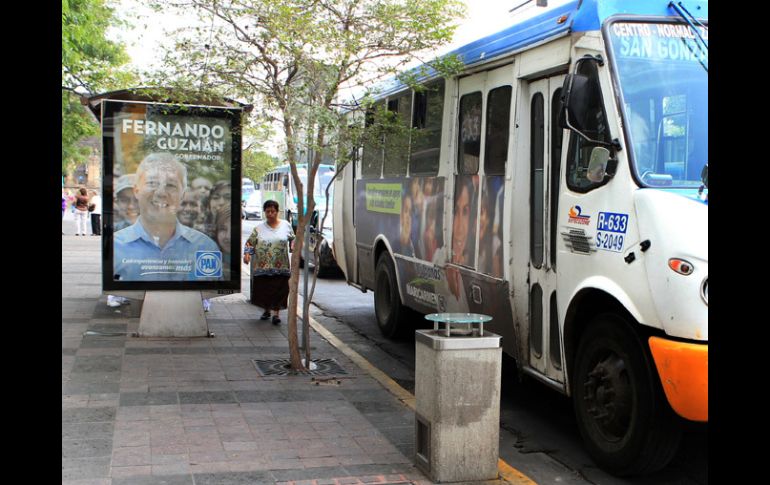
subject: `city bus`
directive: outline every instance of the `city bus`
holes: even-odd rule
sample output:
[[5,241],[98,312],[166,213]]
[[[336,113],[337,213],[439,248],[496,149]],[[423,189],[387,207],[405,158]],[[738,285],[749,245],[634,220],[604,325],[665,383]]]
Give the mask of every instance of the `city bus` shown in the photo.
[[424,74],[416,91],[394,80],[380,87],[373,108],[359,121],[367,127],[377,123],[374,109],[387,110],[409,130],[384,135],[354,151],[335,181],[334,216],[334,253],[349,285],[374,292],[374,315],[383,335],[412,332],[421,314],[437,312],[474,312],[494,317],[485,327],[502,336],[503,350],[514,358],[519,372],[571,397],[578,427],[590,456],[603,468],[617,475],[644,474],[663,468],[677,452],[685,421],[708,423],[708,2],[585,0],[559,6],[453,51],[464,62],[462,72],[452,77]]
[[[271,199],[277,201],[285,219],[291,223],[296,232],[298,208],[298,198],[297,189],[292,178],[290,164],[284,164],[273,169],[265,175],[260,186],[263,202]],[[320,243],[318,264],[316,264],[319,275],[333,274],[339,270],[332,251],[333,218],[331,212],[324,222],[324,232],[317,237],[313,236],[310,248],[312,252],[316,239]],[[322,163],[318,166],[314,187],[315,210],[318,214],[312,220],[321,221],[326,211],[327,204],[326,197],[326,189],[335,174],[335,165]],[[307,191],[308,164],[297,164],[297,171],[303,185]],[[329,190],[330,196],[329,206],[331,209],[333,197],[333,186]]]

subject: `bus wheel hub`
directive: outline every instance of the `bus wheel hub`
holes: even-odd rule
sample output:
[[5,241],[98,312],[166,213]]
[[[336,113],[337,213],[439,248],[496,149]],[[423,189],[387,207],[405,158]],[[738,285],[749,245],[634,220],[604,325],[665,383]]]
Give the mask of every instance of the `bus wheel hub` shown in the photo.
[[622,439],[628,430],[630,424],[632,391],[630,386],[626,368],[623,360],[616,355],[612,354],[603,360],[598,362],[588,375],[585,385],[586,390],[585,397],[588,412],[593,418],[598,429],[608,440],[615,441]]

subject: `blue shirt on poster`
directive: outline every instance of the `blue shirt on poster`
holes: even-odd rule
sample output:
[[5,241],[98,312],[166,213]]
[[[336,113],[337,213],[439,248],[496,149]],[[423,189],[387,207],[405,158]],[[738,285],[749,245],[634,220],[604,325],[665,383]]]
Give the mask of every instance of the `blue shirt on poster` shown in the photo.
[[[152,236],[147,233],[141,224],[141,215],[134,224],[115,233],[114,238],[114,273],[119,281],[209,281],[222,279],[222,259],[220,250],[213,240],[201,232],[183,225],[177,221],[174,234],[164,247],[160,248]],[[205,252],[207,262],[211,261],[211,253],[218,257],[220,270],[212,273],[208,269],[203,274],[200,267],[196,272],[198,254]],[[212,276],[201,276],[207,274]]]

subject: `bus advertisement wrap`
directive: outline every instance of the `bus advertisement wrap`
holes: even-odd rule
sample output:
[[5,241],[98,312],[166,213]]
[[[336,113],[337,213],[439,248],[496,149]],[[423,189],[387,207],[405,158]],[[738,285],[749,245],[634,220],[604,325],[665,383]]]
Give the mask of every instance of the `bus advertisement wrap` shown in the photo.
[[373,241],[378,234],[382,234],[397,245],[392,249],[399,255],[421,259],[429,262],[444,261],[444,232],[442,215],[444,208],[444,177],[412,177],[406,182],[383,179],[375,183],[367,182],[360,185],[358,191],[359,204],[357,206],[357,237],[363,240]]
[[240,110],[220,108],[118,101],[104,101],[102,126],[104,167],[105,231],[103,285],[105,290],[178,289],[240,289],[240,266],[232,254],[238,254],[240,223],[239,196],[233,189],[240,180]]

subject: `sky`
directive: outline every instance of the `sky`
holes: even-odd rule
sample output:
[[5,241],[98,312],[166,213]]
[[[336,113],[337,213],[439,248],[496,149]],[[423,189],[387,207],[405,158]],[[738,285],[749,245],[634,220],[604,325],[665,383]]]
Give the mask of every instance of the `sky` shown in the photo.
[[[133,25],[132,29],[125,28],[111,31],[108,35],[114,39],[123,42],[135,68],[141,71],[146,71],[158,66],[160,62],[161,46],[168,45],[171,39],[170,32],[181,27],[189,26],[199,21],[194,14],[182,17],[154,12],[142,5],[142,0],[113,0],[118,16]],[[570,0],[548,0],[548,7],[537,7],[534,0],[525,3],[524,0],[463,0],[466,6],[466,18],[459,20],[452,42],[435,53],[436,56],[449,52],[478,39],[497,32],[523,19],[537,15],[548,9],[567,3]],[[279,155],[283,147],[278,137],[271,143],[264,144],[263,149],[274,155]],[[513,13],[509,12],[512,8],[523,4]],[[247,103],[251,100],[239,100]]]
[[[161,50],[157,46],[166,45],[170,40],[169,31],[187,25],[197,20],[195,16],[181,17],[168,14],[158,14],[141,5],[141,0],[115,0],[114,3],[120,16],[131,22],[134,26],[133,30],[122,29],[111,32],[111,36],[124,42],[134,67],[144,70],[149,69],[158,63]],[[509,12],[513,7],[523,3],[523,0],[464,0],[466,7],[466,18],[459,21],[452,43],[445,46],[439,54],[450,51],[490,34],[500,31],[514,22],[540,13],[549,8],[567,3],[568,0],[549,0],[546,8],[536,6],[533,0],[516,10],[513,14]]]

